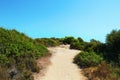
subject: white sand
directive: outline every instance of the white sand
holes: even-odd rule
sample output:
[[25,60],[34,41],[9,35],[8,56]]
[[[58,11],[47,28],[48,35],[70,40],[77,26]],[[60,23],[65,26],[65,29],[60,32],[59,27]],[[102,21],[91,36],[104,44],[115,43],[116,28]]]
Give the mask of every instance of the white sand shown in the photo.
[[63,45],[58,47],[53,48],[49,48],[50,52],[51,51],[53,55],[51,58],[51,65],[49,65],[46,73],[44,74],[46,75],[35,80],[86,80],[86,78],[82,75],[81,71],[77,66],[77,65],[73,63],[73,59],[75,55],[76,55],[81,51],[76,50],[72,50],[67,47],[69,47],[68,45],[66,46]]

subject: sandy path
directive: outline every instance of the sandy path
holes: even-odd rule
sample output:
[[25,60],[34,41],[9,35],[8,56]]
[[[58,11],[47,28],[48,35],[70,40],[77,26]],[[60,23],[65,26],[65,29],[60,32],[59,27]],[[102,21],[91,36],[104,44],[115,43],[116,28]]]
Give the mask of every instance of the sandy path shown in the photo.
[[86,80],[86,78],[82,75],[81,70],[76,66],[78,65],[73,64],[73,59],[76,54],[80,52],[81,51],[75,50],[71,50],[67,47],[69,46],[59,46],[61,47],[49,48],[49,49],[53,54],[53,55],[51,59],[51,64],[48,68],[46,73],[44,74],[46,75],[42,77],[37,79],[38,80]]

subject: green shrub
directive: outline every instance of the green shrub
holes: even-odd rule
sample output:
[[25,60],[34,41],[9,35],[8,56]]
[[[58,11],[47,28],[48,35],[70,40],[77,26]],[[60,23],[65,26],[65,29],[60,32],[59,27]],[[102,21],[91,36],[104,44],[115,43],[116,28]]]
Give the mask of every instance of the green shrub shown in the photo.
[[[36,59],[41,57],[47,55],[48,51],[46,47],[41,44],[37,44],[32,38],[30,38],[24,34],[22,33],[17,32],[19,31],[13,30],[9,30],[2,28],[0,28],[0,70],[1,68],[0,73],[0,79],[4,80],[8,80],[8,75],[10,80],[11,80],[17,75],[18,75],[20,76],[14,79],[15,80],[33,80],[32,75],[31,73],[34,72],[39,72],[39,68],[38,68],[36,63]],[[27,74],[24,74],[24,70],[25,72]],[[10,70],[14,70],[11,72],[10,71]],[[2,75],[4,74],[5,76]],[[9,71],[10,73],[8,73]],[[12,73],[12,77],[11,75]]]
[[119,61],[119,57],[118,57],[120,54],[120,30],[114,30],[109,34],[108,34],[106,38],[107,52],[109,54],[106,55],[108,59],[108,60],[112,61],[116,62],[115,63]]
[[70,49],[72,49],[83,50],[84,48],[84,43],[82,41],[81,43],[77,41],[78,42],[72,42],[70,45]]
[[37,44],[41,44],[47,47],[52,47],[60,45],[59,39],[53,38],[39,38],[35,39],[35,40]]
[[84,48],[85,43],[82,38],[78,37],[76,40],[75,38],[71,36],[67,36],[67,37],[61,39],[61,42],[64,44],[69,44],[70,45],[70,49],[72,49],[83,50]]
[[77,55],[76,56],[74,59],[74,63],[78,64],[80,67],[84,68],[88,67],[95,66],[101,63],[102,59],[103,60],[101,56],[98,55],[94,52],[82,52]]
[[76,39],[75,38],[71,36],[68,36],[62,39],[63,44],[70,44],[76,41]]
[[120,30],[116,31],[118,30],[114,30],[109,34],[108,34],[106,38],[106,42],[110,49],[111,48],[113,49],[110,51],[115,52],[120,52]]
[[80,42],[84,42],[84,40],[80,37],[79,37],[76,39]]
[[85,44],[84,51],[89,51],[87,52],[92,51],[98,52],[99,50],[99,45],[103,44],[99,41],[92,39],[91,38],[90,42],[88,42]]

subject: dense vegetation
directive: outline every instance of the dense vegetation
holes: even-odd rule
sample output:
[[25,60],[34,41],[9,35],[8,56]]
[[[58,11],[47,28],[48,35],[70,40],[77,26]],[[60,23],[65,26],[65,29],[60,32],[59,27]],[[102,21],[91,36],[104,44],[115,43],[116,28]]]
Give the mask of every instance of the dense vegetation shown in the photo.
[[47,48],[44,46],[40,44],[39,44],[34,40],[26,36],[26,35],[15,30],[9,30],[2,28],[0,28],[0,79],[5,80],[33,80],[32,73],[33,72],[39,72],[39,68],[38,68],[36,63],[36,59],[41,57],[47,54],[48,52]]
[[[80,66],[81,67],[85,69],[85,75],[90,79],[88,80],[120,80],[120,66],[119,68],[120,64],[120,30],[116,31],[118,30],[114,30],[109,34],[107,35],[106,39],[106,43],[102,43],[99,41],[97,41],[93,39],[89,42],[84,42],[73,45],[71,45],[75,42],[69,44],[74,47],[71,47],[76,49],[76,45],[77,47],[78,45],[82,47],[83,48],[77,48],[84,51],[80,53],[74,58],[74,62]],[[81,46],[80,44],[85,44]],[[94,70],[91,70],[91,66],[92,68]],[[86,71],[87,68],[88,71]]]
[[118,30],[114,30],[109,34],[108,34],[106,39],[107,51],[109,52],[109,56],[107,53],[106,55],[107,59],[111,61],[113,61],[119,63],[120,66],[119,60],[120,62],[120,30],[116,31]]
[[34,40],[39,44],[45,45],[47,47],[52,47],[57,46],[61,44],[60,39],[56,38],[38,38]]
[[71,36],[67,36],[67,37],[61,39],[60,41],[64,44],[69,44],[71,49],[74,49],[83,50],[84,48],[85,43],[82,38],[78,37],[77,39]]
[[35,72],[39,72],[39,68],[37,67],[36,60],[37,59],[48,54],[48,51],[46,47],[50,47],[57,46],[61,44],[69,44],[71,49],[77,49],[83,51],[77,55],[76,56],[74,59],[74,63],[78,64],[78,66],[82,68],[89,80],[120,80],[120,37],[120,30],[114,30],[106,36],[106,43],[103,43],[99,41],[92,39],[91,38],[90,42],[85,42],[81,37],[75,38],[71,36],[70,36],[63,38],[40,38],[34,39],[30,38],[24,34],[19,32],[15,30],[9,30],[2,28],[0,28],[0,79],[5,80],[33,80],[32,73]]
[[90,42],[86,42],[81,38],[80,37],[78,38],[77,39],[71,36],[66,37],[61,39],[61,42],[64,44],[70,44],[70,48],[73,49],[77,49],[83,51],[77,55],[76,56],[74,59],[74,63],[78,64],[78,66],[82,67],[80,68],[84,68],[85,74],[89,79],[90,80],[120,80],[120,66],[119,68],[120,64],[120,30],[114,30],[106,36],[106,43],[103,43],[94,39],[91,39]]
[[94,52],[82,52],[76,56],[74,60],[74,63],[78,63],[77,64],[81,66],[79,67],[88,68],[86,67],[96,66],[101,63],[102,59],[103,58],[99,55],[98,55]]

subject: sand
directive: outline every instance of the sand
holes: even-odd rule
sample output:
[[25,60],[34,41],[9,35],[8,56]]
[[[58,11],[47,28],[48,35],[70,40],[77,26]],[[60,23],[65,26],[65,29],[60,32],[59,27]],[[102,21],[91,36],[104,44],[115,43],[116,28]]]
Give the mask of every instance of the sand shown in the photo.
[[75,55],[76,55],[81,51],[77,50],[73,50],[69,49],[69,45],[62,45],[58,47],[48,48],[52,54],[51,60],[50,58],[51,63],[47,68],[46,72],[44,76],[40,76],[39,78],[39,76],[34,80],[86,80],[86,77],[84,77],[81,71],[81,69],[79,69],[77,65],[73,63],[73,59]]

